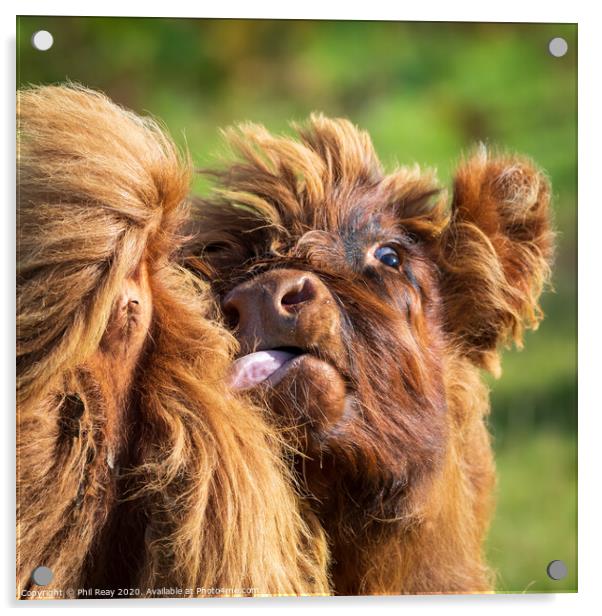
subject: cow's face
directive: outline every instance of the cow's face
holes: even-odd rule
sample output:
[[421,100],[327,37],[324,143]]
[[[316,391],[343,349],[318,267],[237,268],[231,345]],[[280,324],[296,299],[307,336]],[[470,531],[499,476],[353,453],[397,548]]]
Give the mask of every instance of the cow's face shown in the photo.
[[222,291],[223,310],[241,345],[240,357],[233,367],[232,382],[236,388],[256,388],[269,398],[270,405],[285,426],[295,426],[296,445],[313,457],[335,452],[363,471],[404,476],[410,459],[435,461],[442,437],[444,408],[437,292],[433,282],[434,270],[423,250],[399,224],[381,210],[368,211],[365,200],[334,228],[312,229],[290,239],[289,248],[272,257],[268,245],[248,270],[249,262],[240,263],[241,281]]
[[[413,476],[428,473],[440,459],[446,428],[442,365],[443,345],[435,267],[419,234],[403,222],[402,211],[423,211],[437,192],[430,178],[421,176],[417,170],[408,170],[394,178],[382,178],[376,158],[361,149],[363,136],[346,124],[325,122],[322,129],[348,143],[329,145],[343,156],[338,162],[307,149],[289,153],[307,166],[303,177],[265,176],[242,180],[251,207],[238,206],[244,200],[241,185],[228,203],[202,204],[200,234],[202,260],[212,267],[211,276],[226,319],[240,343],[240,354],[232,369],[232,385],[267,400],[274,419],[299,451],[312,491],[324,498],[338,477],[362,484],[365,498],[383,497],[403,490]],[[341,148],[356,147],[356,160],[346,161]],[[259,181],[273,182],[261,187]]]
[[[224,316],[240,342],[240,355],[232,370],[232,385],[266,399],[273,416],[302,454],[300,465],[313,493],[323,500],[333,497],[333,483],[344,480],[360,498],[378,504],[378,511],[427,477],[439,466],[448,436],[446,365],[450,356],[462,356],[471,363],[491,368],[497,345],[532,308],[536,289],[543,277],[550,240],[547,226],[539,225],[538,247],[529,236],[534,230],[528,218],[547,206],[547,186],[530,166],[513,160],[489,159],[481,152],[458,173],[451,217],[431,175],[409,167],[384,176],[368,137],[345,121],[314,117],[298,142],[271,136],[261,127],[249,126],[231,137],[243,158],[220,174],[219,198],[199,203],[195,256],[200,256],[223,306]],[[506,258],[496,244],[508,251],[513,240],[521,255]],[[527,274],[524,266],[538,265]],[[506,227],[506,216],[515,226]]]

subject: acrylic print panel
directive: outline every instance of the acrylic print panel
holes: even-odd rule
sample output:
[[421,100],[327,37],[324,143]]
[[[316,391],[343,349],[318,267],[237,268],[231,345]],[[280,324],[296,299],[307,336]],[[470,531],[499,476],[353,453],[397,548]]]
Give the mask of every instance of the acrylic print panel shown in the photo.
[[18,18],[17,535],[17,594],[19,598],[175,597],[576,591],[576,211],[576,25],[43,17]]

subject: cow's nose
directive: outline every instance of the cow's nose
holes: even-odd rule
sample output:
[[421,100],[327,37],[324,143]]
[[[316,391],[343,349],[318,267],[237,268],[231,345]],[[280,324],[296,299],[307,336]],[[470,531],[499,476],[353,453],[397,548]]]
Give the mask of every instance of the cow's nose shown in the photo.
[[300,314],[314,311],[319,303],[320,291],[323,285],[312,273],[298,270],[280,269],[264,273],[236,287],[227,294],[222,303],[224,313],[229,324],[237,330],[237,335],[243,346],[259,345],[263,348],[298,345],[296,326]]

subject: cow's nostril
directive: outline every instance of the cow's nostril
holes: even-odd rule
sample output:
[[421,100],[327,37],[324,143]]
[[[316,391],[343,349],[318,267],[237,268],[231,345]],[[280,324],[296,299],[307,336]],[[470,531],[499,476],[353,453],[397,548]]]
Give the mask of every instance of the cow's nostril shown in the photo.
[[305,277],[296,285],[284,294],[281,299],[281,304],[286,308],[293,309],[300,304],[315,299],[316,295],[316,289],[310,278]]
[[240,318],[240,316],[237,310],[233,308],[229,308],[224,310],[224,317],[226,326],[231,329],[235,329],[238,325]]
[[226,326],[231,329],[235,329],[238,325],[240,320],[240,316],[239,312],[237,308],[231,304],[224,304],[222,309],[224,320]]

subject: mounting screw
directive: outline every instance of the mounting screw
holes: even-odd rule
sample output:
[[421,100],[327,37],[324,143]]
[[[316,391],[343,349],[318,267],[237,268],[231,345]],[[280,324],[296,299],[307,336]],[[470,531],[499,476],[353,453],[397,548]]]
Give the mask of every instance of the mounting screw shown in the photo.
[[43,566],[37,566],[32,573],[32,581],[37,585],[41,586],[45,586],[49,584],[53,579],[53,574],[49,567]]
[[560,560],[554,560],[549,563],[547,567],[547,573],[550,578],[554,580],[559,580],[563,579],[568,575],[568,571],[566,566],[564,562]]

